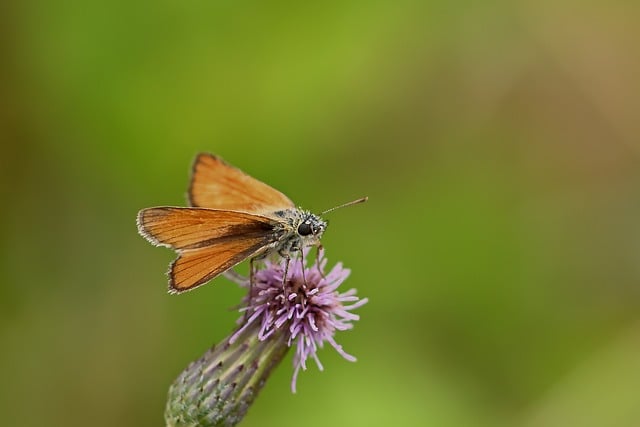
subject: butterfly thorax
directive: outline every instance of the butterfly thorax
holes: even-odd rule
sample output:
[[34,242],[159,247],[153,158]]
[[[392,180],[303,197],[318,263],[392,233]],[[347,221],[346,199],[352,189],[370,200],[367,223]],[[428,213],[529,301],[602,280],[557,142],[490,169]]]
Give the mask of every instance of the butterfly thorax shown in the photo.
[[291,253],[300,251],[303,247],[316,246],[320,244],[320,239],[328,224],[322,218],[308,211],[300,209],[288,209],[274,212],[275,216],[282,220],[276,227],[281,229],[275,231],[283,234],[279,240],[275,248],[280,255],[288,258]]

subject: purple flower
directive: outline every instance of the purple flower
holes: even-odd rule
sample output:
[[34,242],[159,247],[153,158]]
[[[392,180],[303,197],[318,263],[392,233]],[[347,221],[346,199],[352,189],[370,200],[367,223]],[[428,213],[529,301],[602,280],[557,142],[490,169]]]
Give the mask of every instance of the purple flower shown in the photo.
[[251,289],[244,300],[244,307],[240,310],[245,312],[245,316],[237,321],[241,326],[231,338],[231,343],[238,336],[249,329],[254,330],[261,342],[277,334],[284,333],[288,347],[295,345],[294,370],[291,386],[292,392],[296,393],[296,381],[300,369],[306,370],[306,362],[309,357],[313,358],[319,369],[324,369],[316,352],[327,342],[341,355],[349,361],[356,361],[355,357],[345,352],[342,347],[334,339],[335,332],[351,329],[353,324],[360,317],[351,311],[365,304],[369,300],[357,298],[355,288],[342,293],[337,290],[350,274],[350,270],[343,268],[341,263],[336,264],[328,274],[323,274],[327,263],[322,250],[318,251],[318,256],[311,267],[306,267],[304,260],[308,258],[309,250],[305,249],[301,258],[291,260],[288,268],[287,279],[283,287],[283,280],[285,261],[278,263],[266,260],[264,269],[259,270],[255,273],[253,286],[250,286],[248,279],[236,280],[240,285]]

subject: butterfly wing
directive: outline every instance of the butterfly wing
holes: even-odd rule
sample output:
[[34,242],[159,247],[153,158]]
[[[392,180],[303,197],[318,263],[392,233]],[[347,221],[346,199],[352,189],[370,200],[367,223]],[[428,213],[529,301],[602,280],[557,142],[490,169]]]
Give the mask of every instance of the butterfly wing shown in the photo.
[[244,212],[197,208],[157,207],[141,210],[138,215],[138,228],[141,235],[154,244],[170,247],[178,252],[178,258],[172,262],[168,274],[171,293],[178,293],[192,289],[205,283],[246,259],[258,255],[266,250],[274,243],[278,241],[279,235],[274,229],[276,222],[269,218]]
[[292,201],[282,193],[228,164],[218,157],[207,153],[201,153],[195,159],[192,170],[192,176],[188,194],[190,206],[260,213],[265,214],[296,207]]
[[169,270],[169,292],[174,294],[190,290],[204,284],[246,259],[258,253],[263,247],[262,243],[254,242],[248,245],[246,241],[241,243],[237,242],[230,242],[214,247],[207,247],[179,252],[179,256],[171,264]]

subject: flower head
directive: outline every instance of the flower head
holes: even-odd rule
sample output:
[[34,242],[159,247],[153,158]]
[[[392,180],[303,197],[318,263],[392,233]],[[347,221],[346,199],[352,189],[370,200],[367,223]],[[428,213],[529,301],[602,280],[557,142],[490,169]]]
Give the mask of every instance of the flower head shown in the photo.
[[240,334],[248,329],[255,329],[259,340],[266,340],[275,334],[285,333],[287,346],[295,345],[294,372],[291,385],[292,391],[296,392],[296,380],[300,369],[306,370],[306,362],[309,357],[313,358],[319,369],[323,368],[316,351],[327,342],[341,355],[349,361],[356,361],[355,357],[345,352],[342,347],[334,339],[335,332],[351,329],[353,324],[360,317],[351,311],[365,304],[368,300],[358,298],[354,288],[340,294],[338,288],[350,274],[350,270],[344,268],[339,262],[325,276],[324,271],[327,262],[322,251],[318,251],[318,257],[310,267],[306,267],[304,260],[308,258],[309,250],[305,249],[302,257],[290,261],[285,282],[283,279],[286,267],[286,261],[279,262],[265,261],[265,268],[256,271],[252,286],[247,278],[238,284],[249,288],[242,310],[246,312],[244,317],[238,320],[241,326],[236,335]]

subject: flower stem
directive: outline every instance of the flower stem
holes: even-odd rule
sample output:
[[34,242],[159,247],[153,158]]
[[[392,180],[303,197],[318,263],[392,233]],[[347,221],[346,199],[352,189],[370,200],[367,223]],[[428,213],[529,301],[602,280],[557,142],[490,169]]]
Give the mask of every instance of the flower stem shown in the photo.
[[234,332],[221,343],[207,351],[200,359],[191,363],[176,379],[169,389],[167,404],[165,412],[165,420],[168,427],[197,427],[234,426],[241,420],[265,383],[273,368],[279,364],[288,351],[286,335],[282,330],[262,342],[258,337],[256,328],[249,327],[238,333]]

